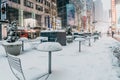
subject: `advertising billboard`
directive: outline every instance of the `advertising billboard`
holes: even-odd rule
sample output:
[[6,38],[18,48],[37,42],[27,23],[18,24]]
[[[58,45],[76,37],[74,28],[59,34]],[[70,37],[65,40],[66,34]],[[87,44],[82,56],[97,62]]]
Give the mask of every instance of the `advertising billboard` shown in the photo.
[[116,5],[116,20],[117,18],[116,23],[117,27],[120,28],[120,4],[118,5]]
[[66,8],[67,12],[67,25],[73,26],[75,23],[75,8],[73,4],[67,4],[66,6],[67,10]]
[[117,24],[116,23],[116,13],[115,4],[115,0],[112,0],[111,5],[112,16],[112,20],[111,20],[113,25]]

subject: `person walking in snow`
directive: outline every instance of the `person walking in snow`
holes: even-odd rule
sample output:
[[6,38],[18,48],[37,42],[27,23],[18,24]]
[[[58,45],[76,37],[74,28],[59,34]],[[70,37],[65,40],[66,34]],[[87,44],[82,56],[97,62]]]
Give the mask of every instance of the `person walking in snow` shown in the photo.
[[112,37],[114,37],[114,31],[112,31]]

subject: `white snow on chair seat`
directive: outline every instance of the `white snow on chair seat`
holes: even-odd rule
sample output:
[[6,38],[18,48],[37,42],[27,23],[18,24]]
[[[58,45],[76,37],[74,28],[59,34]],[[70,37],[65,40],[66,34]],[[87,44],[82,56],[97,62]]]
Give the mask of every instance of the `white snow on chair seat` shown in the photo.
[[58,51],[62,50],[62,46],[57,42],[45,42],[40,44],[39,44],[37,48],[37,50],[43,51],[46,52],[50,51],[55,52],[53,51]]

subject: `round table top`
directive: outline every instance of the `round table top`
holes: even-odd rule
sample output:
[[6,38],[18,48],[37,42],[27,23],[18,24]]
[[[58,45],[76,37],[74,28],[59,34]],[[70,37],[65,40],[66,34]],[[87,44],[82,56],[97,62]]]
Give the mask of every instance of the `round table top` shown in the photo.
[[98,35],[94,35],[93,37],[100,37]]
[[94,37],[88,36],[87,35],[86,39],[92,39]]
[[76,41],[84,41],[86,39],[82,38],[75,38]]
[[28,38],[24,37],[20,37],[22,38],[18,39],[18,41],[28,41]]
[[45,52],[49,52],[49,51],[53,52],[62,50],[62,46],[57,42],[45,42],[40,44],[39,44],[37,48],[37,50]]
[[67,36],[65,37],[67,38],[73,38],[73,36],[69,35]]

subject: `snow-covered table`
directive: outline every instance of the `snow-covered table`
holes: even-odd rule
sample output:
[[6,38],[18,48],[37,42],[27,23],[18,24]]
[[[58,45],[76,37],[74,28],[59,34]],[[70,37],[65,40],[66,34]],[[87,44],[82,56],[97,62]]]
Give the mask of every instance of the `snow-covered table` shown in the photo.
[[29,40],[27,39],[29,38],[24,37],[20,37],[22,38],[18,39],[18,41],[22,41],[22,51],[24,51],[24,42]]
[[21,50],[22,43],[20,42],[15,42],[11,43],[5,42],[2,44],[5,49],[6,53],[7,56],[7,53],[14,55],[19,55],[21,51]]
[[89,46],[91,46],[91,38],[93,37],[88,36],[85,38],[89,40]]
[[69,35],[65,37],[67,38],[66,39],[68,43],[73,42],[73,36]]
[[98,40],[99,36],[99,35],[93,35],[94,41],[95,42],[97,38]]
[[39,44],[37,48],[37,50],[45,52],[48,52],[48,59],[49,57],[48,62],[48,72],[50,75],[52,71],[51,70],[51,64],[52,52],[54,52],[62,50],[62,46],[57,42],[45,42],[40,44]]
[[86,40],[83,38],[75,38],[75,41],[79,41],[79,52],[81,52],[81,42]]

